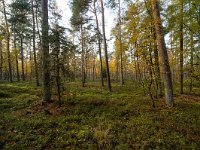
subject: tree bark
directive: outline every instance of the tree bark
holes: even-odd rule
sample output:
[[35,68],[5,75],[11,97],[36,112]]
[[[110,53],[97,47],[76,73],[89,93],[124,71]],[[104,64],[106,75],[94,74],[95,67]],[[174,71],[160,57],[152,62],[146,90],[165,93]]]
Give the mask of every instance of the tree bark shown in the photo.
[[11,59],[10,52],[10,33],[8,23],[7,17],[6,12],[7,14],[5,6],[5,2],[6,1],[2,0],[3,6],[4,17],[6,26],[6,34],[7,46],[6,44],[7,52],[8,57],[7,55],[8,61],[9,75],[9,81],[12,83],[13,82],[12,71]]
[[20,79],[19,68],[18,55],[16,43],[16,35],[15,26],[14,28],[14,42],[15,56],[16,68],[17,80],[19,83]]
[[60,47],[60,34],[58,30],[59,30],[57,27],[56,36],[56,50],[55,48],[56,54],[56,69],[55,67],[56,71],[56,80],[57,90],[58,98],[59,106],[61,106],[61,91],[60,88],[61,90],[60,85],[61,81],[60,80],[60,63],[59,59]]
[[25,77],[24,68],[24,56],[23,43],[23,35],[20,35],[20,39],[21,47],[20,45],[21,56],[22,70],[22,80],[25,81]]
[[180,0],[181,9],[180,10],[180,29],[179,34],[180,42],[179,40],[180,44],[180,94],[183,94],[183,0]]
[[104,7],[103,0],[101,0],[101,4],[102,16],[102,25],[103,35],[104,47],[105,55],[106,67],[107,79],[108,89],[110,93],[112,91],[111,86],[110,76],[109,67],[108,58],[107,45],[105,31],[105,24],[104,11]]
[[2,80],[3,76],[3,57],[2,44],[2,40],[0,38],[0,80]]
[[173,107],[174,105],[173,94],[173,90],[172,83],[171,74],[168,57],[166,46],[162,29],[162,25],[160,15],[159,5],[158,0],[151,0],[152,9],[153,13],[153,16],[155,28],[157,40],[158,47],[160,60],[161,60],[161,69],[163,73],[164,86],[165,90],[165,97],[166,103],[168,107]]
[[[40,47],[42,44],[42,40],[40,32],[39,27],[38,17],[39,7],[36,7],[35,19],[36,23],[37,31],[39,39]],[[37,5],[38,5],[37,2],[38,1],[35,1]]]
[[84,49],[84,44],[83,37],[84,39],[83,35],[83,31],[82,26],[81,24],[81,50],[82,48],[81,57],[81,63],[82,67],[81,65],[82,77],[82,87],[85,87],[85,78],[86,80],[85,73],[85,57],[84,52],[85,54]]
[[[192,92],[193,88],[193,79],[194,65],[194,31],[193,33],[192,28],[190,24],[190,50],[191,48],[190,54],[190,58],[191,56],[190,61],[190,83],[189,87],[190,93]],[[192,22],[192,17],[190,13],[189,19],[190,17],[190,22]],[[191,2],[189,6],[191,7]],[[200,11],[200,8],[199,9]],[[199,15],[200,17],[200,14]]]
[[31,0],[31,5],[32,3],[31,7],[32,5],[32,21],[33,35],[33,49],[34,59],[34,63],[35,69],[34,67],[35,71],[36,83],[37,86],[41,85],[39,83],[38,71],[38,69],[37,65],[38,67],[37,62],[36,50],[35,43],[35,17],[34,6],[34,2],[33,1],[35,0]]
[[155,42],[154,43],[154,52],[155,66],[156,79],[157,81],[156,80],[157,84],[156,82],[157,85],[158,95],[160,98],[163,94],[162,93],[162,85],[160,71],[159,62],[158,51],[157,47],[156,38],[155,27],[153,33],[154,34],[153,37]]
[[95,63],[96,59],[94,54],[93,58],[94,56],[92,66],[92,81],[96,80],[95,79]]
[[194,42],[193,37],[193,33],[194,32],[190,31],[190,49],[191,47],[190,56],[191,54],[190,63],[190,92],[192,92],[193,86],[193,78],[192,74],[193,76],[194,66],[194,62],[193,64],[194,60],[194,45],[193,47],[194,43],[193,45]]
[[49,50],[48,29],[49,31],[48,20],[48,0],[41,0],[42,12],[42,57],[43,65],[42,63],[43,69],[43,99],[45,102],[49,102],[51,99],[50,82],[50,72],[49,67],[50,61]]

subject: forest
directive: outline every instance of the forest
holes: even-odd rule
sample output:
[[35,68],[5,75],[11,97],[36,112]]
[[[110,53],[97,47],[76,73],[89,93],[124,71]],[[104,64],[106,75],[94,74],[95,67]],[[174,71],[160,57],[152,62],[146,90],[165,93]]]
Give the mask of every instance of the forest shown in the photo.
[[138,150],[155,149],[171,149],[175,150],[185,149],[200,150],[200,0],[194,0],[0,0],[0,137],[0,149],[5,150],[42,149],[68,149],[72,150],[83,149],[96,149],[100,150],[109,149],[117,149],[121,150],[132,149]]

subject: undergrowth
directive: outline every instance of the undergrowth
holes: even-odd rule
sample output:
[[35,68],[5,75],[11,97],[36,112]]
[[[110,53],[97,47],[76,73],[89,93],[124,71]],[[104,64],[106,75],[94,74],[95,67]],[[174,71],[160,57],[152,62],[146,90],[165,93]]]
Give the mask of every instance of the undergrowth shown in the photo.
[[166,108],[163,99],[156,100],[156,108],[151,108],[151,101],[148,96],[144,96],[142,91],[138,85],[129,84],[122,87],[116,84],[113,85],[113,92],[109,93],[106,89],[102,88],[96,83],[89,83],[84,89],[77,83],[71,83],[66,86],[66,91],[62,96],[62,104],[60,108],[57,102],[55,96],[53,96],[54,101],[49,104],[45,104],[41,103],[41,98],[42,94],[41,88],[25,83],[0,83],[0,149],[93,149],[157,149],[200,149],[200,97],[189,95],[175,95],[175,108]]

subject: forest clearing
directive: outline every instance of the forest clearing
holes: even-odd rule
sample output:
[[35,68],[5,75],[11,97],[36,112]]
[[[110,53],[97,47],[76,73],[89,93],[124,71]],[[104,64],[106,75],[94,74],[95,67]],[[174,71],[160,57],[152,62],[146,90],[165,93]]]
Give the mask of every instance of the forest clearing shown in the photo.
[[0,0],[0,137],[0,149],[20,150],[33,149],[68,149],[72,150],[81,149],[101,150],[112,149],[124,150],[129,149],[141,150],[152,149],[181,150],[189,149],[200,150],[200,5],[199,0],[65,0]]

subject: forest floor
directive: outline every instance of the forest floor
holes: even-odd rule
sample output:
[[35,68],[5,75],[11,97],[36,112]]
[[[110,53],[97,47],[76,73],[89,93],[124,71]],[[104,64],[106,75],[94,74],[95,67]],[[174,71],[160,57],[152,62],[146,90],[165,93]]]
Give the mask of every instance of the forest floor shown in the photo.
[[156,100],[156,108],[152,108],[150,99],[146,96],[144,96],[142,91],[137,85],[129,84],[123,87],[114,84],[112,93],[107,92],[107,90],[102,88],[97,84],[91,83],[87,84],[87,87],[83,88],[77,83],[72,83],[67,86],[67,92],[62,98],[62,104],[60,108],[56,100],[49,104],[45,104],[41,102],[42,93],[41,88],[25,83],[0,83],[0,149],[11,149],[15,150],[32,149],[105,149],[120,149],[118,150],[128,149],[200,149],[200,97],[188,95],[175,95],[175,108],[169,108],[165,107],[164,99]]

